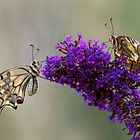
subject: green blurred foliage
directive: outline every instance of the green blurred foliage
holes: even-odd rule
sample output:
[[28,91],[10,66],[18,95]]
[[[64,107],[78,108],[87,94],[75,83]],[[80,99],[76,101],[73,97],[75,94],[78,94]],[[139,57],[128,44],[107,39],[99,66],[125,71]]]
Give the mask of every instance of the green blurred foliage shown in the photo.
[[[76,37],[76,33],[82,32],[86,38],[93,39],[94,37],[98,37],[103,41],[107,41],[110,35],[109,31],[104,26],[105,22],[109,22],[109,17],[114,17],[113,21],[116,35],[126,35],[135,38],[140,41],[140,25],[139,10],[140,0],[131,1],[133,0],[108,0],[104,1],[98,0],[70,0],[72,1],[64,0],[4,0],[6,1],[0,0],[0,51],[0,69],[1,71],[17,65],[30,64],[31,56],[31,48],[28,47],[31,43],[40,48],[40,52],[37,59],[40,60],[44,60],[46,56],[55,52],[55,46],[58,41],[63,40],[63,38],[66,34],[71,33]],[[51,140],[111,140],[126,140],[129,138],[126,131],[122,131],[123,126],[116,122],[114,123],[109,122],[107,118],[108,112],[100,111],[94,108],[90,110],[79,95],[75,91],[63,86],[40,79],[39,80],[40,83],[38,93],[32,97],[26,97],[24,104],[19,107],[16,111],[6,108],[0,117],[0,138],[4,140],[12,140],[10,139],[19,140],[42,140],[46,139]]]

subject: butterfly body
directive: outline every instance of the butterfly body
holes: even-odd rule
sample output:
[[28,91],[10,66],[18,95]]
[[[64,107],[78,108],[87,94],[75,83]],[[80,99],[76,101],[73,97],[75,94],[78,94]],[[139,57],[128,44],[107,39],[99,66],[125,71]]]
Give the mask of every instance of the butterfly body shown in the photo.
[[[9,106],[15,109],[16,109],[18,105],[23,103],[25,96],[25,95],[27,91],[29,96],[30,96],[36,93],[37,91],[38,85],[37,78],[38,76],[42,77],[40,73],[41,66],[40,68],[39,62],[38,62],[34,60],[31,65],[24,66],[20,67],[15,67],[7,70],[1,73],[0,74],[0,111],[2,111],[5,107]],[[28,91],[27,90],[28,88]]]

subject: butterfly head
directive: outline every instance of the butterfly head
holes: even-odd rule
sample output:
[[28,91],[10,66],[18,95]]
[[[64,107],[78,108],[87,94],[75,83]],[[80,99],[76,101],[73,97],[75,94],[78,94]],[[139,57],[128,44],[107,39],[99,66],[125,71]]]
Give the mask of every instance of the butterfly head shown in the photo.
[[43,67],[42,66],[43,61],[39,61],[33,60],[32,64],[31,65],[32,67],[38,70],[39,70]]
[[115,39],[116,41],[117,36],[113,35],[112,34],[109,38],[109,42],[112,44],[114,44]]
[[110,18],[110,20],[111,30],[107,25],[107,24],[106,22],[105,27],[109,30],[111,34],[108,41],[109,42],[111,43],[114,50],[115,50],[119,49],[115,46],[117,46],[117,36],[114,35],[114,30],[113,21],[112,23],[113,18]]
[[35,75],[39,76],[40,75],[40,71],[42,67],[42,63],[45,61],[36,61],[35,58],[39,51],[39,49],[35,49],[34,46],[35,45],[30,45],[32,48],[32,61],[31,65],[30,65],[32,70]]

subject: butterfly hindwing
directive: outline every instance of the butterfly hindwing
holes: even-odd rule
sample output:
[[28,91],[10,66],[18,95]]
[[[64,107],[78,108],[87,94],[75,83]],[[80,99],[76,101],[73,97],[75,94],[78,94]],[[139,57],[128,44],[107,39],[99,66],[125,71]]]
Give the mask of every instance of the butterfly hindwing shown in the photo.
[[0,74],[0,110],[7,106],[11,106],[12,108],[16,109],[18,104],[22,104],[24,100],[25,96],[26,89],[30,87],[30,94],[28,90],[29,95],[32,95],[36,93],[38,85],[37,82],[36,76],[33,75],[30,71],[30,66],[25,66],[27,67],[19,67],[7,70]]
[[28,95],[30,96],[34,95],[37,91],[38,87],[38,84],[36,76],[32,76],[32,77],[29,82],[28,87]]

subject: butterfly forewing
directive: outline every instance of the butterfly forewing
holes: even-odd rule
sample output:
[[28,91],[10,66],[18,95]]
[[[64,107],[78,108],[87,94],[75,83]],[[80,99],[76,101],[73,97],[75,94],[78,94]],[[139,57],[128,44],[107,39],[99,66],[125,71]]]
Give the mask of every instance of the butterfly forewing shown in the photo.
[[111,36],[110,36],[109,40],[111,43],[113,47],[115,54],[115,56],[120,57],[121,55],[125,55],[127,57],[127,61],[126,66],[127,64],[129,68],[130,65],[130,69],[133,68],[133,64],[135,64],[136,68],[138,66],[139,68],[138,64],[140,64],[140,43],[136,40],[133,38],[126,36],[115,36],[114,33],[114,29],[112,19],[114,18],[110,18],[111,30],[108,28],[107,23],[105,25],[107,29],[111,32]]
[[120,37],[117,37],[118,42],[120,46],[119,48],[121,48],[119,50],[120,52],[126,54],[124,55],[129,56],[127,57],[133,61],[137,62],[137,61],[139,57],[137,50],[138,43],[137,42],[137,41],[129,37],[122,36],[118,36]]
[[36,93],[37,89],[38,86],[36,77],[34,73],[32,71],[33,68],[30,66],[27,66],[23,67],[18,67],[7,70],[0,74],[0,110],[2,111],[3,108],[7,106],[9,106],[15,109],[17,108],[18,104],[22,104],[24,100],[25,96],[26,89],[29,88],[28,91],[29,95],[32,95]]
[[117,37],[112,35],[109,40],[110,40],[110,41],[112,44],[114,49],[115,55],[119,57],[123,54],[123,55],[127,56],[127,60],[126,67],[130,68],[130,69],[134,68],[139,69],[139,65],[138,65],[140,57],[140,46],[139,42],[134,39],[130,37],[124,36],[119,36]]

